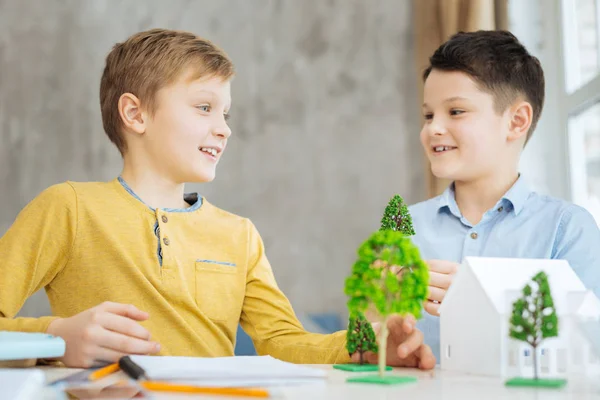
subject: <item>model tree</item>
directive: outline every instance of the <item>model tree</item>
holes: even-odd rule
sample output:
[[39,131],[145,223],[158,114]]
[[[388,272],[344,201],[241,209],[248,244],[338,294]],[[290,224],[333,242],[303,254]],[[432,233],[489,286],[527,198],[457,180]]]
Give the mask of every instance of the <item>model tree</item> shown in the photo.
[[378,351],[375,334],[369,321],[360,313],[356,316],[351,318],[347,333],[347,347],[350,354],[359,353],[359,361],[360,365],[364,365],[364,353],[368,351],[374,352]]
[[[392,230],[381,230],[371,235],[369,239],[362,244],[358,250],[358,258],[353,267],[351,276],[346,279],[345,292],[349,297],[348,306],[351,315],[357,315],[364,312],[371,304],[383,319],[379,335],[378,363],[379,377],[377,381],[386,383],[396,377],[384,377],[386,365],[388,330],[388,321],[391,316],[412,314],[418,319],[421,315],[422,303],[427,299],[427,289],[429,276],[427,267],[421,258],[418,250],[407,236],[400,232]],[[403,267],[402,273],[398,276],[394,271]]]
[[[377,347],[376,338],[371,325],[367,320],[362,312],[355,310],[350,310],[350,314],[347,338],[347,350],[351,355],[358,351],[360,356],[359,365],[335,365],[334,368],[356,372],[359,371],[368,371],[377,370],[371,365],[364,365],[364,351],[377,351]],[[402,197],[398,195],[394,195],[386,207],[381,222],[380,231],[390,230],[402,233],[407,236],[411,236],[415,234],[412,223],[412,219],[405,203]],[[397,267],[392,269],[396,272],[402,268]]]
[[[389,230],[400,232],[407,236],[414,236],[415,232],[413,226],[412,219],[407,206],[402,197],[396,194],[392,198],[389,202],[384,211],[383,218],[382,216],[380,231]],[[396,273],[404,267],[395,267],[394,269]]]
[[408,236],[413,236],[415,233],[413,226],[411,217],[407,206],[402,197],[398,195],[394,195],[386,207],[381,222],[381,226],[380,230],[391,230],[401,232]]
[[507,385],[550,386],[562,386],[566,381],[558,379],[539,379],[537,371],[539,366],[537,356],[538,348],[544,339],[558,336],[558,320],[546,273],[542,271],[535,275],[530,283],[526,284],[522,291],[522,296],[513,303],[513,308],[510,320],[509,333],[510,337],[525,342],[531,346],[533,356],[534,380],[517,378],[507,381]]
[[364,372],[378,370],[377,366],[369,364],[365,364],[364,356],[366,352],[378,352],[376,336],[371,324],[365,317],[363,313],[354,310],[350,310],[350,314],[348,328],[346,336],[346,349],[350,355],[357,353],[359,354],[359,364],[337,364],[333,366],[336,369],[355,372]]

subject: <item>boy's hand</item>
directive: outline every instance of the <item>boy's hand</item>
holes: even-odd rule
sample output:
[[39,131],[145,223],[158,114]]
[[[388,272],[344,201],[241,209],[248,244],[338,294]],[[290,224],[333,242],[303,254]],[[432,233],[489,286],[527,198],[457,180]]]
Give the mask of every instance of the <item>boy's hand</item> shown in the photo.
[[47,333],[62,337],[66,343],[66,351],[64,356],[59,360],[69,367],[88,368],[106,362],[117,362],[121,356],[132,354],[149,354],[158,352],[160,348],[159,344],[150,341],[150,333],[135,321],[142,321],[148,319],[148,314],[131,305],[109,302],[105,302],[97,306],[69,318],[54,320],[47,329]]
[[424,304],[424,308],[430,315],[439,316],[439,309],[448,289],[452,282],[454,276],[458,270],[459,264],[454,262],[442,260],[427,260],[426,263],[428,265],[430,278],[429,277],[428,297],[429,295],[428,301]]
[[[388,321],[389,336],[388,337],[386,362],[388,366],[399,367],[410,367],[428,370],[435,368],[436,360],[432,352],[431,348],[423,343],[423,333],[416,329],[416,319],[411,315],[404,318],[397,316],[392,316]],[[364,354],[364,358],[368,363],[377,364],[378,360],[377,354],[370,352]],[[372,325],[376,335],[378,335],[381,327],[379,323],[373,323]],[[352,355],[352,362],[359,362],[359,354],[357,353]]]

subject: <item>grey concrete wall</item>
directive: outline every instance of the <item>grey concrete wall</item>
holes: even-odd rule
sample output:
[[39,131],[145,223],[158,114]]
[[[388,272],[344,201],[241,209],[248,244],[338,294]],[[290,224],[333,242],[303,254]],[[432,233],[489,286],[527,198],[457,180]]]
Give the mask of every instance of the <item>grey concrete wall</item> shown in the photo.
[[[4,232],[21,208],[46,186],[66,180],[111,180],[120,170],[120,156],[104,136],[100,119],[98,89],[104,58],[114,43],[139,30],[160,27],[189,30],[207,37],[224,47],[237,65],[238,73],[233,85],[232,137],[215,182],[195,188],[216,205],[252,219],[264,237],[268,255],[280,285],[299,312],[345,312],[343,282],[355,258],[355,249],[378,226],[380,215],[389,198],[397,192],[411,202],[424,199],[423,164],[418,138],[419,120],[412,43],[411,1],[405,0],[345,0],[115,1],[0,0],[0,233]],[[37,315],[49,312],[42,293],[24,307],[23,315]]]

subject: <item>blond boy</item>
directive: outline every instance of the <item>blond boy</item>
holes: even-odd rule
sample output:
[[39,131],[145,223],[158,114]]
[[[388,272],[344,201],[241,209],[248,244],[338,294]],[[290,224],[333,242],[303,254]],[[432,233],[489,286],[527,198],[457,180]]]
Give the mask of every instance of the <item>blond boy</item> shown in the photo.
[[[184,183],[213,181],[216,167],[232,133],[227,123],[231,102],[230,83],[235,71],[227,55],[212,43],[189,33],[156,29],[136,34],[114,47],[107,58],[99,92],[104,129],[124,158],[122,174],[110,182],[64,183],[50,187],[26,206],[0,241],[0,273],[3,279],[0,294],[0,330],[48,332],[66,339],[66,355],[61,359],[67,366],[88,367],[104,362],[113,362],[126,354],[146,354],[203,356],[233,356],[236,330],[239,323],[252,338],[258,352],[296,363],[340,363],[352,361],[345,349],[345,331],[324,335],[304,332],[287,299],[277,286],[259,233],[249,220],[221,210],[197,194],[184,194]],[[435,362],[412,318],[392,320],[388,360],[391,365],[432,368]],[[45,287],[54,315],[40,318],[14,318],[26,299],[39,289]]]

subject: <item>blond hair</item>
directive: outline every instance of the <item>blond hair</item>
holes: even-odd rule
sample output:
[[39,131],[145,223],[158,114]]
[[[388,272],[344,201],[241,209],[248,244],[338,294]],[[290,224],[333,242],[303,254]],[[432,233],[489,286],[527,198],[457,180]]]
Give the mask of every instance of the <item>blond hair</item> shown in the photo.
[[122,123],[118,108],[118,101],[122,94],[131,93],[138,97],[148,112],[152,115],[156,108],[156,93],[162,88],[176,81],[184,71],[192,70],[191,80],[207,77],[218,77],[228,81],[234,74],[233,64],[224,51],[209,41],[188,32],[159,29],[153,29],[135,34],[122,43],[117,43],[107,57],[100,85],[100,101],[103,126],[106,134],[123,155],[126,150],[126,145],[122,132]]

